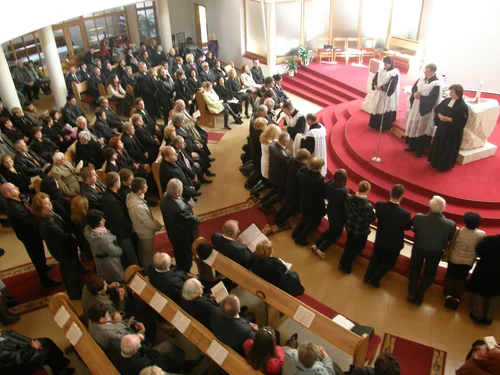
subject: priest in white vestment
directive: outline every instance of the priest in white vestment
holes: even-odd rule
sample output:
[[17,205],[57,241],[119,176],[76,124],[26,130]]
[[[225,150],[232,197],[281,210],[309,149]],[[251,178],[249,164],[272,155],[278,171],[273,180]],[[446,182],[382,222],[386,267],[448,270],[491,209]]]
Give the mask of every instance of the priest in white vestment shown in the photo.
[[302,139],[300,144],[300,148],[305,148],[311,153],[311,157],[315,156],[324,159],[324,165],[321,170],[321,174],[326,177],[327,167],[326,133],[326,128],[321,124],[317,122],[317,118],[315,114],[310,113],[306,117],[306,122],[310,129],[306,133]]
[[411,152],[415,152],[417,157],[421,156],[426,148],[430,148],[431,141],[435,131],[434,116],[434,108],[440,103],[442,96],[442,88],[441,83],[436,75],[437,68],[436,65],[431,63],[425,67],[425,76],[419,79],[412,88],[412,95],[410,98],[410,109],[408,110],[406,130],[406,142],[408,146],[404,151]]
[[387,56],[383,60],[383,66],[375,75],[372,82],[372,87],[374,93],[371,112],[369,124],[370,127],[379,131],[381,125],[383,130],[388,130],[392,128],[392,124],[396,119],[399,102],[400,82],[400,73],[398,69],[394,67],[393,57]]

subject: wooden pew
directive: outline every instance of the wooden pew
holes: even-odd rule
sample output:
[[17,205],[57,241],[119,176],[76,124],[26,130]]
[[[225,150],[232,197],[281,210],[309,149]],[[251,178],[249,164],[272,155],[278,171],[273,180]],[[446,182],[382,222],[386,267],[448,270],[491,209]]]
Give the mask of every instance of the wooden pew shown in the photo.
[[54,317],[62,306],[69,314],[69,318],[62,328],[65,333],[69,330],[73,323],[78,327],[83,334],[79,341],[74,347],[77,352],[92,374],[97,375],[119,375],[119,373],[97,343],[92,338],[84,325],[83,325],[65,293],[57,293],[49,298],[49,307]]
[[179,307],[176,303],[153,287],[144,276],[139,273],[140,268],[136,265],[132,265],[125,270],[124,279],[128,287],[138,278],[146,283],[144,290],[140,293],[139,297],[149,304],[153,297],[157,294],[166,299],[167,303],[159,314],[170,323],[178,311],[190,319],[191,323],[183,334],[188,339],[206,355],[209,357],[208,350],[213,341],[217,342],[230,352],[220,367],[228,373],[232,375],[253,375],[262,374],[262,372],[254,370],[246,361],[246,360],[232,349],[216,339],[213,333]]
[[70,147],[66,150],[65,155],[66,160],[73,165],[75,163],[76,157],[76,145],[78,141],[76,140],[75,140]]
[[80,107],[82,111],[90,113],[90,104],[94,102],[97,99],[87,94],[88,88],[88,82],[86,81],[79,83],[73,81],[72,84],[73,93],[75,97],[77,103]]
[[[99,83],[98,86],[99,95],[104,97],[107,98],[108,98],[108,94],[105,86],[101,83]],[[117,112],[117,103],[116,101],[108,100],[109,105],[113,110],[116,114]]]
[[158,158],[153,164],[152,162],[151,168],[154,178],[155,182],[156,182],[160,199],[163,197],[163,193],[164,193],[162,189],[160,175],[160,170],[161,156],[158,162]]
[[222,254],[215,251],[216,255],[213,254],[204,262],[214,269],[234,282],[244,289],[255,295],[265,302],[267,311],[268,320],[267,324],[273,327],[279,327],[281,319],[281,313],[293,319],[299,307],[300,307],[316,315],[308,329],[353,357],[353,364],[355,367],[364,366],[367,360],[371,362],[377,351],[375,350],[368,359],[368,349],[370,338],[366,333],[360,336],[346,329],[335,323],[329,318],[302,302],[267,282],[233,261]]
[[207,108],[206,103],[201,92],[197,91],[195,95],[198,109],[200,112],[200,116],[198,120],[198,125],[210,127],[215,129],[216,125],[216,120],[217,116],[223,114],[223,112],[217,115],[210,112]]
[[397,37],[390,35],[387,41],[386,50],[382,51],[377,51],[379,54],[379,58],[383,58],[385,56],[392,56],[397,65],[400,70],[408,72],[415,71],[419,69],[422,62],[422,53],[423,45],[420,41]]

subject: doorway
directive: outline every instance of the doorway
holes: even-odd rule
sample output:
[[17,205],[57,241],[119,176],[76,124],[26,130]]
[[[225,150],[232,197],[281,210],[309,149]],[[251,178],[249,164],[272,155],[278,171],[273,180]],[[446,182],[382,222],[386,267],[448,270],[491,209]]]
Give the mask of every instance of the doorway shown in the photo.
[[207,47],[208,45],[208,32],[207,17],[206,6],[198,4],[194,4],[195,10],[195,18],[197,38],[197,43],[200,48]]

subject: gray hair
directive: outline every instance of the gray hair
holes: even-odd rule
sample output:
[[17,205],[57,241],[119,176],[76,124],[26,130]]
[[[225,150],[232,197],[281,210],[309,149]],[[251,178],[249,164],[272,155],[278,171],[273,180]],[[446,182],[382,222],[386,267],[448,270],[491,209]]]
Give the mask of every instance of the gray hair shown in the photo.
[[144,368],[140,371],[139,375],[165,375],[165,372],[159,367],[155,365]]
[[92,139],[91,135],[89,131],[83,131],[78,134],[78,138],[81,140],[82,139],[84,139],[88,141],[91,141]]
[[436,196],[433,196],[429,203],[430,211],[434,213],[443,213],[446,207],[446,201],[440,196],[434,195]]
[[181,181],[179,179],[173,178],[168,183],[166,189],[166,193],[167,195],[172,197],[178,194],[182,194],[183,189],[183,185]]
[[435,73],[437,71],[437,67],[436,64],[432,63],[425,65],[425,69],[429,69],[430,71]]
[[108,99],[104,96],[100,96],[98,99],[98,103],[101,104],[105,101],[103,100],[107,100]]
[[132,72],[132,70],[131,66],[126,66],[124,69],[125,72]]
[[194,278],[189,278],[191,279],[186,280],[183,286],[182,291],[182,296],[185,300],[190,301],[191,301],[199,297],[203,294],[203,287],[201,283],[198,279]]
[[223,233],[226,235],[231,237],[237,233],[239,229],[238,222],[234,220],[227,220],[223,225]]
[[131,128],[133,128],[133,125],[131,123],[127,122],[123,125],[122,129],[123,133],[125,133]]
[[288,132],[281,132],[278,138],[278,142],[281,144],[282,143],[288,143],[290,140],[290,136]]
[[124,335],[121,341],[120,347],[122,353],[128,356],[133,354],[139,349],[141,344],[141,340],[137,334]]
[[267,114],[268,110],[269,109],[265,106],[267,105],[259,105],[257,108],[256,113],[263,113]]
[[54,154],[52,158],[54,163],[56,163],[60,161],[64,158],[64,154],[61,152],[58,152],[54,153]]
[[78,118],[77,116],[76,123],[78,127],[78,124],[82,123],[83,125],[83,123],[87,124],[87,121],[85,117],[83,116],[79,116]]
[[182,136],[178,135],[177,136],[173,138],[172,143],[172,144],[174,147],[180,143],[184,138]]
[[181,123],[184,119],[184,116],[180,114],[176,114],[172,120],[173,125],[176,126],[176,125]]
[[184,106],[185,104],[185,103],[183,99],[179,99],[175,101],[175,105],[178,105],[182,103]]
[[20,139],[16,141],[14,145],[16,150],[21,146],[21,144],[25,143],[23,139]]
[[267,98],[266,100],[265,98],[264,104],[267,108],[267,106],[271,106],[274,107],[275,101],[275,100],[271,98]]
[[171,262],[171,258],[168,253],[163,253],[159,252],[161,253],[156,253],[153,258],[153,264],[155,268],[162,271],[167,270],[170,268]]
[[146,66],[147,67],[146,63],[142,62],[141,61],[138,65],[139,67]]

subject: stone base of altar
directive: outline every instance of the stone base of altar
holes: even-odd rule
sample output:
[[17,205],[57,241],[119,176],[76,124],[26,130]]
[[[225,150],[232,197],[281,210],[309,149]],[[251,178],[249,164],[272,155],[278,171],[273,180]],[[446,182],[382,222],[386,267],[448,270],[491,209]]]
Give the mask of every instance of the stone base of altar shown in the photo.
[[490,157],[495,155],[498,147],[492,143],[486,142],[484,146],[475,149],[467,150],[461,150],[457,158],[457,164],[467,164],[473,162]]
[[401,117],[394,122],[393,121],[392,131],[393,135],[397,136],[398,137],[403,138],[405,137],[405,133],[407,120],[405,117]]

